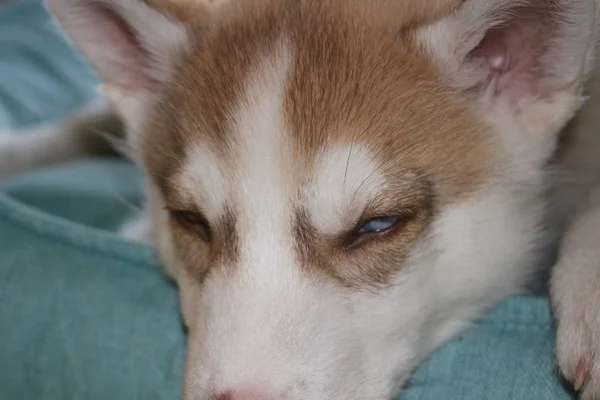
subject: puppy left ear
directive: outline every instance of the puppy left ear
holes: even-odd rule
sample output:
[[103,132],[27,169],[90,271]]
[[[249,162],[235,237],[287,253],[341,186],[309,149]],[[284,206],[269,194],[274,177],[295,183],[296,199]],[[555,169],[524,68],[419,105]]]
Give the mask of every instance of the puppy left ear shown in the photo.
[[596,0],[467,0],[455,11],[433,23],[418,28],[415,32],[417,44],[432,61],[440,73],[445,84],[459,91],[489,116],[491,112],[496,114],[496,119],[505,120],[509,118],[526,127],[530,131],[558,131],[580,106],[582,85],[591,66],[595,38]]

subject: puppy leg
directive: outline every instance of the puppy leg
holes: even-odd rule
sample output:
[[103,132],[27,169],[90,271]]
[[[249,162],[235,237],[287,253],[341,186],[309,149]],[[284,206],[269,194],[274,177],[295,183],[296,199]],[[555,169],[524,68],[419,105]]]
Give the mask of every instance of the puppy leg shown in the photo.
[[567,379],[573,382],[575,389],[582,391],[582,399],[600,399],[600,185],[591,194],[587,202],[581,210],[568,231],[561,246],[561,253],[557,264],[554,269],[551,285],[551,294],[554,311],[558,321],[557,344],[556,348],[559,367]]
[[17,134],[0,132],[0,178],[26,171],[32,169],[44,167],[93,154],[114,152],[114,145],[111,141],[124,139],[124,127],[119,119],[106,105],[97,103],[83,108],[65,120],[61,122],[36,128]]

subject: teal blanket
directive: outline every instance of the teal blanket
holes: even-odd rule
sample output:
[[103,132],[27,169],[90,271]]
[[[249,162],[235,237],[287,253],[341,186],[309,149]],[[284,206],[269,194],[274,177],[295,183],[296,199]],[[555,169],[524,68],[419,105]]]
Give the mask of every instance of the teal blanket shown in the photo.
[[[184,350],[184,335],[179,318],[176,288],[164,278],[155,262],[150,248],[124,240],[114,233],[116,226],[138,209],[141,197],[138,172],[127,162],[110,159],[90,159],[41,171],[28,173],[0,183],[0,400],[40,399],[49,400],[79,399],[116,400],[180,399]],[[401,398],[409,400],[508,399],[538,400],[567,399],[572,397],[561,383],[554,364],[552,322],[546,298],[522,297],[509,300],[487,315],[464,335],[440,349],[419,370]],[[95,78],[53,27],[38,0],[14,0],[0,6],[0,129],[15,128],[59,118],[93,96]]]

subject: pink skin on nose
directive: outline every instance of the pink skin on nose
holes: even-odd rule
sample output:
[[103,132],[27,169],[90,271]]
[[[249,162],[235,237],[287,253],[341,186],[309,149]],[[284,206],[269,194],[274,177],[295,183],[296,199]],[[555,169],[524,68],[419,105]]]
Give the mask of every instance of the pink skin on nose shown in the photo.
[[239,390],[223,392],[214,397],[215,400],[271,400],[275,398],[268,391],[256,388],[245,388]]

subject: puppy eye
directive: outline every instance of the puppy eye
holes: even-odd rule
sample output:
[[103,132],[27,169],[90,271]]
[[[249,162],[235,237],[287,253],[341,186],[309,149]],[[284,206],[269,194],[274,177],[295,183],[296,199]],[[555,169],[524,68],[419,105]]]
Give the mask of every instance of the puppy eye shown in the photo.
[[183,227],[193,233],[197,235],[202,241],[209,243],[211,240],[211,233],[210,228],[206,219],[201,213],[190,211],[171,211],[171,215],[174,220]]
[[379,218],[374,218],[366,221],[358,228],[357,233],[361,234],[382,233],[394,227],[399,220],[399,218],[395,217],[381,217]]

